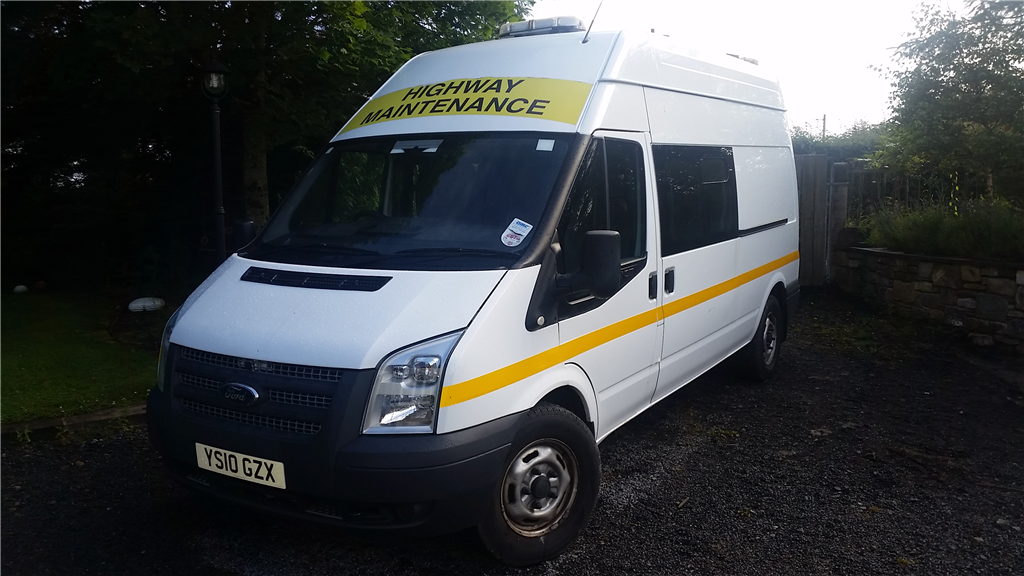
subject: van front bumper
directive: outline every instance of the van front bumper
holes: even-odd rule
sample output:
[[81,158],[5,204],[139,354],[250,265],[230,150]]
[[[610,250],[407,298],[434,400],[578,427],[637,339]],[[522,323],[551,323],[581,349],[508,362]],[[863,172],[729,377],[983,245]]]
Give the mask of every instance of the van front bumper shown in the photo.
[[[219,421],[183,412],[171,395],[154,388],[148,399],[147,416],[151,439],[169,463],[173,474],[188,488],[235,504],[293,517],[323,522],[362,532],[405,532],[422,536],[450,532],[478,524],[501,473],[522,413],[514,414],[475,427],[446,434],[390,435],[343,434],[344,423],[326,426],[316,438],[287,438],[277,432],[246,429],[245,424]],[[288,489],[264,486],[201,469],[196,462],[196,442],[283,463]],[[363,410],[347,410],[353,416]]]

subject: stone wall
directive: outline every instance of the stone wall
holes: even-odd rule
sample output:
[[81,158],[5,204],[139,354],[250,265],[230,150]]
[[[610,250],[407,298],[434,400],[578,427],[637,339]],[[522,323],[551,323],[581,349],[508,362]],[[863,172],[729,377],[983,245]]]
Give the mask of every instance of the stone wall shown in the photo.
[[965,329],[974,343],[981,345],[1003,344],[1016,347],[1019,352],[1024,353],[1024,264],[1019,264],[909,255],[878,249],[858,247],[839,247],[832,255],[830,266],[834,282],[845,292],[859,295],[865,298],[883,302],[894,312],[909,316],[934,320]]

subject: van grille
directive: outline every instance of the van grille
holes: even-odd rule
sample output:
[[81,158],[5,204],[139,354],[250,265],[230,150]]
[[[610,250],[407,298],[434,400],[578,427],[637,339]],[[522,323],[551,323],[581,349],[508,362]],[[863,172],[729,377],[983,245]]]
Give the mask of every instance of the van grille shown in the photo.
[[179,376],[180,381],[184,384],[214,391],[218,390],[223,383],[222,382],[199,376],[181,373]]
[[186,399],[180,398],[180,402],[185,409],[195,413],[222,419],[291,433],[310,434],[316,434],[321,428],[320,424],[246,413],[216,407]]
[[[331,405],[332,397],[327,395],[278,390],[273,389],[268,391],[269,401],[278,403],[325,409]],[[179,373],[179,380],[183,384],[213,391],[219,391],[224,382],[186,373]]]
[[284,391],[274,390],[269,390],[269,399],[273,402],[318,408],[328,408],[331,402],[331,396]]
[[181,352],[183,359],[215,366],[238,369],[292,378],[337,382],[341,380],[342,370],[334,368],[328,368],[289,364],[247,359],[213,353],[182,347]]

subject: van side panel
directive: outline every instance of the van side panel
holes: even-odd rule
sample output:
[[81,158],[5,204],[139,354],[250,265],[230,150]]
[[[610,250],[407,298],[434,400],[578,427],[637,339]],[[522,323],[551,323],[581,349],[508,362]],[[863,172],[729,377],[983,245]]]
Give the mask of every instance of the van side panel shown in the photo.
[[637,132],[648,132],[650,128],[644,97],[643,87],[603,82],[596,85],[582,119],[578,131],[587,135],[598,129],[617,130]]
[[[734,149],[737,182],[740,237],[737,262],[739,269],[751,269],[795,251],[798,245],[798,211],[795,170],[791,147],[738,147]],[[760,312],[775,280],[773,275],[768,275],[737,288],[737,305],[742,313]],[[781,269],[785,286],[798,278],[799,262],[792,262]],[[756,232],[759,227],[771,226],[783,221],[784,225]],[[752,336],[754,328],[752,324],[746,338]]]
[[774,81],[754,73],[764,74],[763,70],[751,66],[737,59],[722,55],[701,54],[691,48],[679,46],[671,39],[654,37],[655,55],[658,65],[658,82],[661,86],[684,87],[688,90],[710,96],[750,102],[758,105],[781,109],[783,104],[777,85]]
[[[754,317],[748,314],[725,326],[684,349],[677,351],[663,359],[657,388],[651,402],[655,403],[706,372],[744,345],[752,333]],[[743,334],[748,334],[745,340]]]
[[668,91],[660,89],[644,87],[653,144],[665,143],[734,146],[769,146],[790,147],[790,141],[784,113],[780,111]]
[[[739,238],[737,257],[738,268],[742,270],[750,270],[796,251],[798,244],[798,222],[794,220],[785,225],[751,235]],[[760,312],[770,291],[773,274],[766,274],[735,289],[737,312],[742,315]],[[783,285],[787,285],[797,279],[799,262],[795,260],[778,269],[786,280]],[[754,324],[752,323],[747,332],[746,339],[753,335]]]
[[739,230],[748,230],[782,220],[789,222],[798,220],[795,172],[792,152],[788,145],[783,147],[768,147],[758,146],[734,148],[735,173],[737,178]]

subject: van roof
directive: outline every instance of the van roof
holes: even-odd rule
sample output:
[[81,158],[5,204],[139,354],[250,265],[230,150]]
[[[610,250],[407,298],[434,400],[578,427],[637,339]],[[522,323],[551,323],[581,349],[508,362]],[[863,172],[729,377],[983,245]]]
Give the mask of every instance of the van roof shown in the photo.
[[583,32],[514,37],[459,46],[417,55],[396,72],[336,135],[335,140],[385,134],[482,130],[526,130],[568,132],[576,131],[594,87],[603,82],[645,86],[777,110],[785,110],[777,81],[765,69],[736,57],[707,55],[680,45],[672,39],[652,33],[622,32],[592,32],[585,44]]

